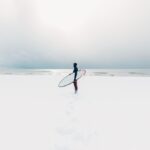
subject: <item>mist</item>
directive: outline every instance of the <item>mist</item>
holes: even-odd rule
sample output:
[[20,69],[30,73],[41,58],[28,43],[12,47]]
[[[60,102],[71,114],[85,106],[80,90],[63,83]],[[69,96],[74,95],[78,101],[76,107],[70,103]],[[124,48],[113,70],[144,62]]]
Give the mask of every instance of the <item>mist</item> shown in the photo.
[[80,66],[87,68],[150,68],[150,10],[150,1],[146,0],[100,0],[102,1],[96,0],[57,0],[53,1],[45,0],[0,0],[0,67],[21,68],[67,68],[72,67],[72,62],[78,62]]

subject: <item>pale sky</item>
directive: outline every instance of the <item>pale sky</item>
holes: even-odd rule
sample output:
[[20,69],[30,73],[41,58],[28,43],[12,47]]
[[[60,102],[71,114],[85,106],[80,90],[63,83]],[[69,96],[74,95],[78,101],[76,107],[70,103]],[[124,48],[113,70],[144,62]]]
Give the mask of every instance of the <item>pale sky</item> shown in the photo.
[[78,62],[80,66],[87,68],[146,68],[150,67],[150,0],[1,0],[0,3],[0,67],[34,68],[65,68],[72,67],[72,62]]

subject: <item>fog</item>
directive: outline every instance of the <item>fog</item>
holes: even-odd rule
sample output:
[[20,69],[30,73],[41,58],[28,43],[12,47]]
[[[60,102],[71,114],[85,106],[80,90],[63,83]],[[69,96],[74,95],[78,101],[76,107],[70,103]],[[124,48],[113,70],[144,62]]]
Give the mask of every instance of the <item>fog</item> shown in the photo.
[[150,67],[150,8],[149,10],[150,1],[146,0],[100,0],[75,0],[77,1],[69,0],[21,0],[23,1],[15,0],[1,0],[0,3],[0,67],[23,68],[68,68],[72,66],[72,62],[78,62],[82,67],[89,68],[146,68]]

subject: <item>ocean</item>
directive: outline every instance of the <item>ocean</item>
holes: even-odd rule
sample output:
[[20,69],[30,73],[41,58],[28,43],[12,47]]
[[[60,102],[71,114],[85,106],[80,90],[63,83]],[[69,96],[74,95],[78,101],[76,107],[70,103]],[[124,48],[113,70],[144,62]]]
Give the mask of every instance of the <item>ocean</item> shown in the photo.
[[[150,69],[86,69],[86,76],[117,76],[130,76],[145,77],[149,77],[150,75]],[[0,74],[7,75],[66,75],[71,72],[72,72],[72,69],[0,69]]]

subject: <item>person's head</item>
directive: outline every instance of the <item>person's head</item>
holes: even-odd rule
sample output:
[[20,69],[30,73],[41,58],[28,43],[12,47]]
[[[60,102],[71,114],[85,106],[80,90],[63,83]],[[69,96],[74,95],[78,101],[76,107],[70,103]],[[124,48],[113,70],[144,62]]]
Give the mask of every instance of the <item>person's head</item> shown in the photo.
[[77,63],[73,63],[73,67],[77,67]]

